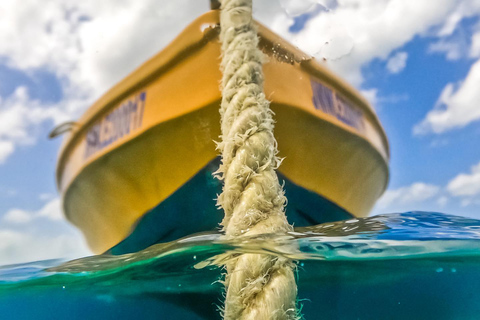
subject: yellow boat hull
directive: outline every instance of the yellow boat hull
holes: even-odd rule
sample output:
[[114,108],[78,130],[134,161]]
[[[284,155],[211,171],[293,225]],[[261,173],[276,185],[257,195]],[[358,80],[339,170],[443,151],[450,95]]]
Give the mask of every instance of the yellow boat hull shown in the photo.
[[[201,192],[204,188],[190,181],[203,181],[206,186],[216,183],[200,175],[210,174],[218,160],[214,140],[219,140],[220,128],[219,107],[221,96],[219,86],[221,75],[219,70],[220,48],[218,40],[218,12],[212,11],[200,17],[166,48],[114,87],[86,112],[66,138],[60,154],[57,171],[58,186],[63,198],[64,210],[67,218],[82,230],[91,248],[96,252],[103,252],[124,241],[142,222],[148,212],[165,203],[190,182],[194,192]],[[365,216],[386,187],[388,180],[388,143],[383,130],[371,107],[357,92],[316,62],[293,47],[264,27],[259,26],[260,46],[269,59],[264,66],[266,95],[275,114],[276,125],[275,132],[281,157],[285,159],[279,170],[282,178],[292,185],[324,199],[354,216]],[[171,228],[180,230],[197,217],[185,214],[185,222],[177,217]],[[182,217],[183,212],[169,213],[164,219],[166,226],[175,214]],[[202,208],[198,207],[199,220],[212,218],[203,216]],[[193,201],[188,193],[182,198],[185,203]],[[213,209],[215,204],[213,196],[206,200]],[[324,221],[321,217],[312,216],[312,222]],[[216,221],[221,218],[221,213],[214,213]],[[155,230],[162,229],[161,220]]]

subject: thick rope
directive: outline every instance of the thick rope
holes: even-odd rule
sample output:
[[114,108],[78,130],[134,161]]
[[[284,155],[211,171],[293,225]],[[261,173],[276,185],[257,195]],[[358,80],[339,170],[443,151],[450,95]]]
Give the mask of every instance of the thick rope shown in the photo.
[[[275,170],[281,162],[277,156],[276,140],[273,135],[274,120],[263,90],[262,52],[258,48],[257,32],[252,16],[252,0],[222,0],[221,15],[222,69],[223,73],[222,84],[221,122],[222,140],[218,147],[222,154],[222,164],[217,172],[224,181],[223,191],[218,200],[218,204],[223,208],[225,215],[222,224],[227,238],[235,238],[265,233],[284,233],[292,230],[286,219],[284,211],[286,200]],[[224,312],[224,319],[296,319],[296,286],[293,269],[293,264],[289,259],[263,254],[242,254],[231,259],[227,264],[227,275],[225,281],[227,291]]]

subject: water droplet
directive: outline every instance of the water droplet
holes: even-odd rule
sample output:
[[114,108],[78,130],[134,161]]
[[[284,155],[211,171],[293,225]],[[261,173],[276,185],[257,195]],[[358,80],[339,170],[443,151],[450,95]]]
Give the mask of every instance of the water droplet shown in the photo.
[[281,5],[285,11],[289,16],[295,17],[308,12],[314,8],[316,6],[317,2],[316,0],[279,0]]
[[193,258],[195,261],[197,259],[196,255],[194,255]]
[[205,23],[200,26],[200,28],[201,32],[205,32],[208,29],[213,29],[217,27],[217,25],[210,23]]
[[324,43],[319,51],[316,55],[322,57],[327,60],[336,60],[348,55],[351,53],[354,47],[354,42],[352,37],[346,32],[336,31],[327,42]]
[[438,273],[439,273],[443,272],[443,268],[439,267],[441,268],[437,268],[436,271]]

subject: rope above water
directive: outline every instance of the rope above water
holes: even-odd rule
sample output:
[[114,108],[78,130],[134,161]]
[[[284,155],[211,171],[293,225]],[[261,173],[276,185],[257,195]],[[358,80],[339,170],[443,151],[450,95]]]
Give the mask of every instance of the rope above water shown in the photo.
[[[258,48],[258,38],[252,15],[252,0],[221,0],[221,25],[222,59],[221,66],[223,73],[222,84],[221,123],[222,141],[217,145],[222,154],[222,163],[217,174],[224,182],[223,191],[217,201],[226,213],[222,223],[227,238],[234,238],[266,233],[284,233],[292,230],[286,219],[284,211],[286,200],[275,170],[281,162],[277,156],[276,141],[273,134],[274,123],[271,110],[263,92],[263,54]],[[227,263],[227,273],[225,284],[227,289],[224,313],[224,319],[296,319],[296,287],[293,270],[294,266],[290,260],[281,257],[261,254],[243,254],[232,259]]]

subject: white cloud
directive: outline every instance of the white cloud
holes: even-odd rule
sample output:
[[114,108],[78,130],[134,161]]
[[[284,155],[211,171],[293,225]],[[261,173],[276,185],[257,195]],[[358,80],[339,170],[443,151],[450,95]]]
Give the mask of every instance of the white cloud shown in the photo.
[[443,24],[439,30],[437,34],[438,37],[444,37],[451,36],[457,29],[460,23],[463,19],[471,17],[478,14],[480,10],[480,0],[468,0],[464,1],[460,0],[461,1],[455,1],[455,7],[450,11]]
[[387,66],[386,66],[390,73],[396,74],[397,73],[401,72],[406,66],[407,59],[408,57],[408,53],[406,52],[398,52],[390,58],[387,62]]
[[38,135],[36,131],[37,127],[45,121],[50,121],[54,124],[69,118],[60,106],[44,106],[40,101],[30,99],[27,89],[24,87],[19,87],[6,99],[0,99],[0,164],[4,163],[10,155],[12,155],[18,145],[28,145],[34,143]]
[[[439,31],[438,34],[439,37],[443,37],[448,36],[453,34],[458,25],[467,13],[468,12],[464,12],[463,8],[456,8],[458,9],[454,11],[447,17],[445,22]],[[458,6],[461,7],[466,7],[464,6]]]
[[470,49],[469,56],[473,58],[479,58],[480,56],[480,32],[476,32],[476,33],[472,35],[471,41],[471,45]]
[[[448,35],[461,19],[476,13],[480,12],[480,1],[468,1],[446,0],[437,1],[434,6],[429,1],[406,0],[338,0],[338,7],[333,10],[321,12],[307,23],[305,28],[298,33],[292,35],[288,31],[289,22],[283,18],[277,18],[284,23],[275,24],[275,31],[288,38],[302,49],[321,58],[326,47],[336,55],[333,60],[327,61],[329,66],[346,78],[356,86],[360,86],[363,81],[361,67],[375,59],[385,60],[394,51],[402,47],[416,36],[427,36],[442,37]],[[433,28],[441,28],[436,34],[432,34]]]
[[[439,186],[420,182],[416,182],[408,186],[387,190],[377,203],[374,210],[374,214],[389,212],[401,212],[414,209],[417,210],[429,210],[427,211],[437,210],[441,211],[446,210],[456,210],[458,205],[462,207],[474,206],[480,206],[480,162],[471,167],[470,173],[463,173],[459,174],[449,181],[446,186]],[[466,215],[478,218],[478,212],[472,211]]]
[[438,186],[421,182],[416,182],[409,186],[403,187],[397,189],[391,190],[387,190],[382,197],[378,200],[377,207],[380,209],[390,208],[413,205],[414,204],[418,204],[430,199],[431,199],[439,194],[440,188]]
[[[417,124],[413,130],[414,134],[419,134],[434,133],[439,134],[454,129],[464,127],[471,123],[480,119],[480,108],[478,104],[480,100],[480,90],[477,89],[480,79],[480,60],[477,60],[471,67],[469,72],[464,80],[458,83],[450,83],[445,86],[434,108],[428,113],[421,123]],[[480,32],[475,32],[469,40],[465,35],[465,31],[461,31],[454,34],[458,27],[461,20],[479,14],[480,10],[480,1],[477,0],[473,1],[461,1],[452,12],[441,30],[439,31],[438,36],[445,37],[453,35],[450,39],[442,38],[437,42],[430,45],[429,52],[444,52],[448,60],[456,60],[462,57],[480,58]]]
[[43,207],[37,211],[29,211],[16,208],[10,210],[4,215],[3,219],[4,221],[16,224],[24,224],[29,223],[35,220],[43,218],[52,221],[63,221],[63,216],[61,208],[61,200],[57,197],[46,202]]
[[438,41],[431,43],[428,48],[428,53],[444,53],[447,60],[453,61],[470,56],[470,57],[474,57],[473,52],[468,53],[475,47],[474,44],[475,37],[469,38],[469,34],[471,33],[471,27],[460,24],[460,21],[473,15],[478,15],[479,8],[474,5],[470,8],[463,2],[461,6],[456,11],[452,13],[450,17],[444,25],[444,26],[438,33]]
[[4,141],[19,141],[25,143],[31,142],[31,138],[27,131],[27,129],[32,122],[36,123],[43,120],[33,116],[31,112],[39,109],[39,101],[34,101],[30,102],[29,100],[27,91],[25,87],[19,87],[7,100],[0,100],[0,138]]
[[61,202],[60,198],[54,198],[46,203],[38,212],[38,217],[46,218],[53,221],[59,221],[63,219],[64,218],[61,207]]
[[0,165],[4,163],[6,163],[5,162],[9,156],[13,154],[15,147],[14,148],[14,143],[11,141],[0,140]]
[[365,97],[374,108],[376,108],[378,100],[379,100],[378,95],[378,89],[374,88],[370,88],[372,89],[367,89],[361,90],[361,94]]
[[20,209],[11,209],[4,215],[3,220],[7,222],[18,224],[22,224],[31,222],[33,218],[31,213]]
[[31,233],[6,229],[0,229],[0,265],[14,264],[40,260],[64,258],[76,258],[89,255],[91,254],[85,245],[83,240],[78,232],[73,232],[68,235],[63,235],[49,236],[45,233],[41,234]]
[[442,197],[438,198],[437,203],[440,207],[445,207],[448,202],[449,202],[449,198],[446,196],[440,196]]
[[479,197],[480,195],[480,162],[472,167],[470,173],[468,174],[463,173],[458,175],[449,182],[447,186],[447,190],[454,196],[459,197],[464,197],[468,198],[463,201],[469,201],[469,199],[476,196]]
[[452,129],[464,127],[469,124],[480,119],[480,60],[477,60],[472,66],[465,80],[458,84],[449,83],[443,90],[436,104],[435,108],[428,113],[423,121],[414,127],[414,134],[423,134],[431,132],[439,134]]
[[60,258],[76,258],[91,254],[80,232],[63,220],[61,211],[59,198],[54,198],[44,204],[43,207],[35,211],[30,211],[18,209],[10,209],[3,217],[2,229],[0,227],[0,265],[47,259]]
[[450,41],[440,40],[440,41],[430,44],[428,51],[431,53],[445,53],[446,55],[447,60],[453,60],[451,61],[457,60],[461,58],[463,53],[463,47],[461,43],[454,41]]

